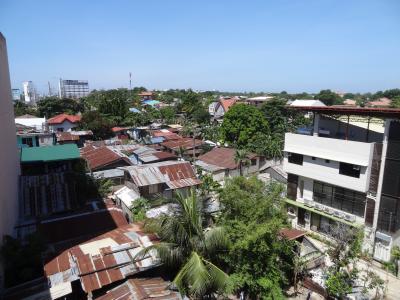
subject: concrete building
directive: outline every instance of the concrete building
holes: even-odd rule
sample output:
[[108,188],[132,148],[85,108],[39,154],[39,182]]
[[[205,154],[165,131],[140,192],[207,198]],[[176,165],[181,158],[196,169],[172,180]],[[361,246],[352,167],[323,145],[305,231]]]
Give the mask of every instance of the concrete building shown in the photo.
[[20,89],[16,88],[15,88],[13,89],[12,90],[12,97],[13,101],[17,101],[21,99],[21,93]]
[[87,96],[89,93],[89,85],[87,80],[64,80],[60,78],[59,83],[59,97],[62,98],[69,98],[76,99]]
[[[4,37],[0,32],[0,119],[0,123],[2,131],[2,142],[0,154],[0,231],[0,245],[1,245],[3,235],[13,235],[18,215],[18,179],[20,167],[17,146],[16,133],[13,108],[8,62],[6,42]],[[2,261],[0,257],[0,290],[2,289],[3,283]]]
[[[390,260],[390,251],[393,246],[400,245],[400,140],[400,109],[378,109],[346,107],[314,107],[310,106],[293,108],[314,114],[313,125],[309,132],[302,130],[302,134],[286,133],[285,138],[284,171],[288,173],[287,194],[287,204],[288,214],[293,226],[302,229],[315,231],[329,236],[332,225],[339,223],[352,227],[364,228],[364,239],[363,248],[374,256],[376,260],[385,261]],[[363,122],[363,126],[358,125]]]
[[24,101],[28,104],[32,104],[36,102],[37,98],[37,96],[35,88],[32,81],[26,81],[24,82],[23,83],[23,87]]
[[61,114],[53,117],[47,120],[48,127],[50,132],[68,132],[77,127],[78,127],[80,120],[81,122],[81,116],[79,115],[75,115]]

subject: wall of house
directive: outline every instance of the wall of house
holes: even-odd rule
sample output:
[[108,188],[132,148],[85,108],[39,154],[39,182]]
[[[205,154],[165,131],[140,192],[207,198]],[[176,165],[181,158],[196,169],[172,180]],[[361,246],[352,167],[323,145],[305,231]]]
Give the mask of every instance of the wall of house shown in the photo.
[[219,118],[223,116],[225,113],[224,108],[223,110],[222,104],[221,106],[218,102],[214,116],[215,118]]
[[[72,131],[70,130],[78,126],[79,125],[72,123],[68,121],[64,121],[63,123],[54,125],[49,125],[49,129],[51,132],[64,131],[62,132]],[[63,130],[60,130],[61,129]]]
[[[0,232],[0,244],[1,246],[3,234],[13,235],[14,231],[14,227],[17,221],[18,213],[18,190],[19,162],[19,154],[17,146],[16,133],[11,88],[8,63],[6,40],[0,32],[0,122],[0,126],[2,130],[2,141],[0,155]],[[2,266],[2,262],[0,257],[0,292],[3,285]]]

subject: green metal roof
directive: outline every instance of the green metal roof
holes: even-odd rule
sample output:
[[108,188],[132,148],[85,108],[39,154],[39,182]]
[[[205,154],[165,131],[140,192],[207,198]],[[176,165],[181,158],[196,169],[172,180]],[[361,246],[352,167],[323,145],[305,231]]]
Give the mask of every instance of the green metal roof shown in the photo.
[[326,213],[322,211],[316,209],[312,207],[309,207],[300,202],[296,201],[286,198],[284,198],[284,201],[288,204],[289,204],[302,208],[306,210],[320,215],[338,222],[346,224],[353,227],[357,227],[358,228],[362,226],[362,224],[357,223],[353,223],[345,220]]
[[45,162],[67,160],[76,159],[80,159],[80,154],[78,148],[76,144],[67,144],[63,145],[60,145],[41,147],[21,148],[21,163],[34,162]]

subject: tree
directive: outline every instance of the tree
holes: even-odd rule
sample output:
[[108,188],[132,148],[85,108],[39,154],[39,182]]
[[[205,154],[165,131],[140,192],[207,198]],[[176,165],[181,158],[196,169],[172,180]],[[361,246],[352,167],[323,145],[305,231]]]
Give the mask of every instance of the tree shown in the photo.
[[22,101],[19,100],[14,102],[14,115],[17,116],[26,115],[24,114],[36,115],[36,110],[29,106],[23,101]]
[[224,116],[223,122],[220,128],[221,136],[224,141],[235,145],[240,148],[245,148],[252,142],[252,138],[259,132],[268,135],[270,132],[268,124],[263,115],[262,112],[255,107],[250,105],[240,104],[236,104],[230,108],[230,109]]
[[394,97],[393,97],[391,105],[391,107],[396,108],[400,108],[400,96],[396,96]]
[[163,122],[163,123],[167,123],[171,124],[173,121],[175,117],[176,112],[175,112],[174,108],[170,107],[165,107],[160,109],[161,118]]
[[203,226],[204,219],[202,213],[201,203],[197,199],[196,194],[192,191],[189,197],[185,198],[179,193],[174,202],[177,206],[173,216],[163,216],[159,221],[159,235],[161,242],[147,248],[135,257],[140,258],[146,255],[150,251],[156,250],[161,260],[172,273],[176,274],[175,278],[173,282],[179,289],[181,293],[196,298],[200,298],[211,295],[215,293],[221,293],[226,290],[229,282],[228,276],[218,267],[213,262],[216,255],[226,248],[227,242],[224,230],[220,227],[214,227],[205,229]]
[[75,114],[79,112],[84,112],[84,107],[80,101],[72,99],[66,98],[61,99],[57,97],[47,97],[37,102],[37,109],[39,116],[43,117],[50,118],[56,115],[64,113],[71,114]]
[[206,124],[210,123],[210,117],[211,117],[208,111],[203,106],[199,106],[192,112],[192,116],[191,117],[194,122],[198,124]]
[[146,212],[150,207],[149,201],[147,199],[140,197],[134,201],[132,205],[131,210],[132,216],[134,221],[142,221],[144,220],[146,216]]
[[328,106],[338,104],[342,104],[343,102],[342,98],[336,93],[331,91],[332,90],[328,89],[326,90],[322,90],[317,94],[313,98],[321,101]]
[[113,134],[111,129],[114,125],[112,122],[102,116],[99,112],[95,111],[91,111],[84,113],[81,120],[80,125],[81,128],[87,130],[91,130],[93,133],[94,139],[99,140],[110,138]]
[[243,176],[243,169],[242,171],[243,166],[247,166],[249,164],[250,160],[249,160],[247,151],[244,149],[236,149],[235,151],[234,160],[239,166],[239,172],[240,176]]
[[238,292],[243,291],[252,299],[283,299],[282,289],[288,283],[292,273],[294,255],[293,251],[294,243],[285,239],[280,238],[279,231],[286,224],[287,220],[284,209],[284,203],[281,196],[283,186],[275,184],[266,185],[255,177],[247,178],[239,176],[227,180],[223,189],[220,193],[221,213],[218,224],[223,227],[230,242],[229,250],[221,255],[226,264],[226,268],[231,275],[234,290]]

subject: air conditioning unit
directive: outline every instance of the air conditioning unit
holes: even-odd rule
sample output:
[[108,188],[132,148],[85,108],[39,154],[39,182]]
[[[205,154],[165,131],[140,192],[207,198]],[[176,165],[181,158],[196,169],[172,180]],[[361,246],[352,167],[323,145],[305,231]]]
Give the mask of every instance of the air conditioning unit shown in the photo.
[[323,206],[317,203],[316,202],[315,207],[317,210],[323,210]]
[[340,218],[341,214],[339,211],[335,210],[333,213],[333,215],[339,218]]
[[339,217],[343,219],[345,219],[346,215],[345,213],[340,213],[340,216]]
[[314,201],[306,199],[304,199],[304,204],[309,207],[314,207]]
[[354,215],[346,214],[345,216],[345,220],[349,221],[350,222],[354,222],[356,221],[356,217]]

